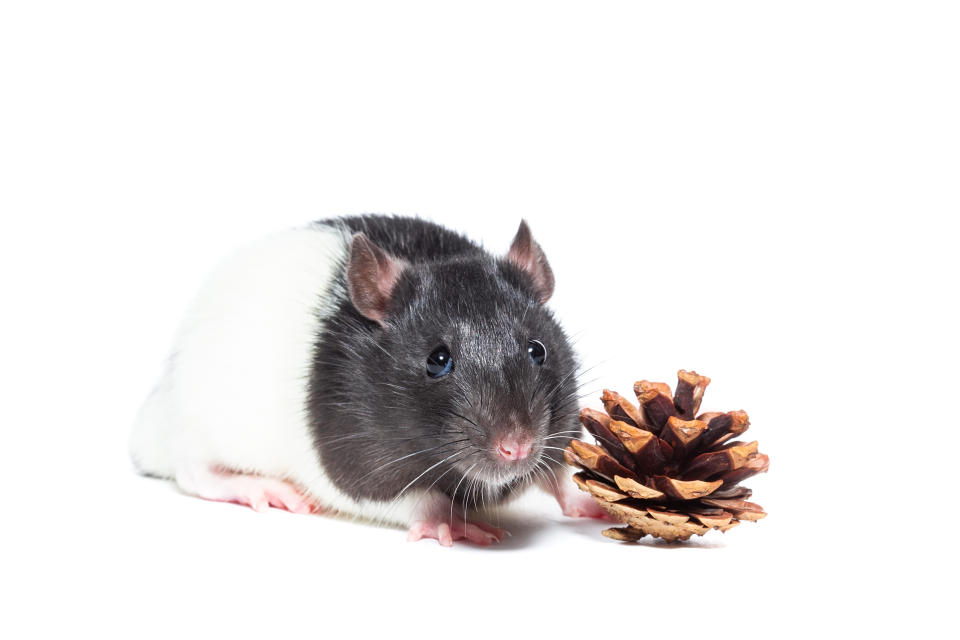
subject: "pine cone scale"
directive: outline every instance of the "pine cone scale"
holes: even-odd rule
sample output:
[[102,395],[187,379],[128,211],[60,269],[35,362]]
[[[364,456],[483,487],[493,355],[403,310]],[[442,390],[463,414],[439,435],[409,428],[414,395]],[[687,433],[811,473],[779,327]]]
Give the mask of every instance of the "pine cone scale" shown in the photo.
[[683,481],[664,476],[655,476],[654,481],[656,488],[672,498],[679,500],[694,500],[711,494],[723,484],[723,480],[718,480],[713,482],[697,481]]
[[739,469],[746,465],[757,452],[758,443],[754,441],[748,444],[736,446],[701,454],[695,457],[683,471],[681,476],[686,480],[701,480],[716,476],[722,473]]
[[647,426],[643,418],[639,409],[619,394],[608,390],[604,390],[601,400],[610,419],[626,423],[636,427],[640,427]]
[[623,443],[624,447],[632,456],[634,467],[639,473],[649,475],[663,473],[672,451],[664,448],[663,441],[651,432],[636,428],[621,422],[611,421],[610,431]]
[[655,433],[659,433],[669,418],[677,416],[677,411],[673,400],[668,392],[664,394],[663,390],[646,381],[640,381],[635,386],[635,392],[643,408],[643,414],[648,424],[652,426]]
[[682,370],[678,374],[678,382],[674,398],[674,404],[681,417],[692,417],[698,413],[704,391],[710,382],[710,378],[696,374],[696,372],[689,372]]
[[581,414],[581,420],[588,432],[605,445],[610,455],[615,458],[618,462],[633,471],[637,471],[633,457],[629,455],[627,445],[612,429],[612,424],[625,425],[626,423],[615,421],[604,413],[592,410],[584,410]]
[[632,479],[616,476],[614,479],[617,487],[632,497],[640,499],[655,500],[663,498],[665,494],[658,490],[640,483]]
[[574,440],[570,443],[573,453],[585,468],[613,482],[614,475],[637,478],[635,473],[621,464],[603,449],[597,446]]
[[672,446],[674,459],[684,459],[696,446],[698,440],[708,426],[706,422],[695,420],[683,420],[675,416],[669,418],[659,437]]

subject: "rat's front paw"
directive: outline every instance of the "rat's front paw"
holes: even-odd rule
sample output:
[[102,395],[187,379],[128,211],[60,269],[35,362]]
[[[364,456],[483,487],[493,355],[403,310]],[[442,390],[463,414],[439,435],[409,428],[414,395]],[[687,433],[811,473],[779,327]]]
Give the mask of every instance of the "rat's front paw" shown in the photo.
[[576,518],[592,518],[610,521],[616,521],[608,513],[601,508],[591,496],[581,493],[578,494],[567,491],[558,497],[558,502],[565,516]]
[[440,545],[450,547],[455,540],[464,540],[483,546],[501,542],[506,534],[506,531],[485,523],[473,521],[465,521],[455,518],[452,522],[437,520],[427,520],[415,522],[409,530],[408,541],[412,542],[425,538],[437,539]]
[[614,522],[615,520],[601,508],[591,496],[582,492],[567,474],[552,474],[552,477],[540,480],[540,487],[555,498],[565,516],[576,518],[595,518]]

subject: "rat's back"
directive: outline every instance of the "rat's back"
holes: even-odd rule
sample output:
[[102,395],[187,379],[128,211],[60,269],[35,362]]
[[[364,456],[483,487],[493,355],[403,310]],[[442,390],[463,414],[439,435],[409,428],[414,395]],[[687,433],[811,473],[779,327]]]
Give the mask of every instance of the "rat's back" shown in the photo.
[[364,215],[324,221],[320,224],[330,224],[343,227],[353,233],[362,232],[375,244],[391,255],[412,263],[442,260],[461,256],[482,254],[483,250],[476,244],[464,236],[434,223],[414,218],[374,215]]
[[177,479],[190,468],[210,464],[277,477],[292,477],[315,471],[316,462],[303,410],[313,347],[324,318],[332,311],[326,304],[336,298],[349,241],[349,230],[337,226],[318,224],[278,233],[240,250],[220,265],[206,282],[184,317],[163,375],[140,412],[131,440],[131,453],[136,466],[146,474]]

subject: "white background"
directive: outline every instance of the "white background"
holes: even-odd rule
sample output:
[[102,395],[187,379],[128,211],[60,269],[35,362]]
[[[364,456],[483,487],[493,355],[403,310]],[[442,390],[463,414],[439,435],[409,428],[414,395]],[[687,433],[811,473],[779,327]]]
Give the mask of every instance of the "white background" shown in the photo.
[[[958,14],[949,2],[707,2],[392,3],[192,2],[5,2],[0,7],[0,275],[2,279],[0,633],[4,637],[338,637],[383,631],[393,637],[783,637],[792,633],[952,633],[956,592],[956,432],[958,148]],[[502,516],[515,535],[497,550],[405,543],[405,533],[274,511],[266,513],[184,497],[166,483],[136,477],[125,454],[131,418],[157,375],[182,309],[211,265],[241,242],[319,217],[362,212],[417,214],[461,230],[496,251],[504,251],[523,216],[551,258],[559,283],[551,306],[574,335],[596,392],[604,386],[627,392],[636,378],[672,380],[680,367],[712,376],[704,409],[746,409],[772,470],[751,483],[769,518],[684,545],[620,545],[598,535],[604,523],[565,520],[547,500],[529,495]]]

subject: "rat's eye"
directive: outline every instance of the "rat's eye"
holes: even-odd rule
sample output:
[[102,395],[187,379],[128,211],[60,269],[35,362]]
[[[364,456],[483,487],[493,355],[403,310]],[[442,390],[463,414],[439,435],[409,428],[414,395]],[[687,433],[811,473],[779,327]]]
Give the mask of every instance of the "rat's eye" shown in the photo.
[[448,349],[444,346],[438,346],[427,358],[426,367],[427,375],[432,378],[440,378],[450,373],[453,368],[453,361]]
[[542,343],[536,340],[532,340],[528,342],[527,348],[527,352],[531,360],[535,365],[540,366],[544,364],[546,357],[546,348]]

